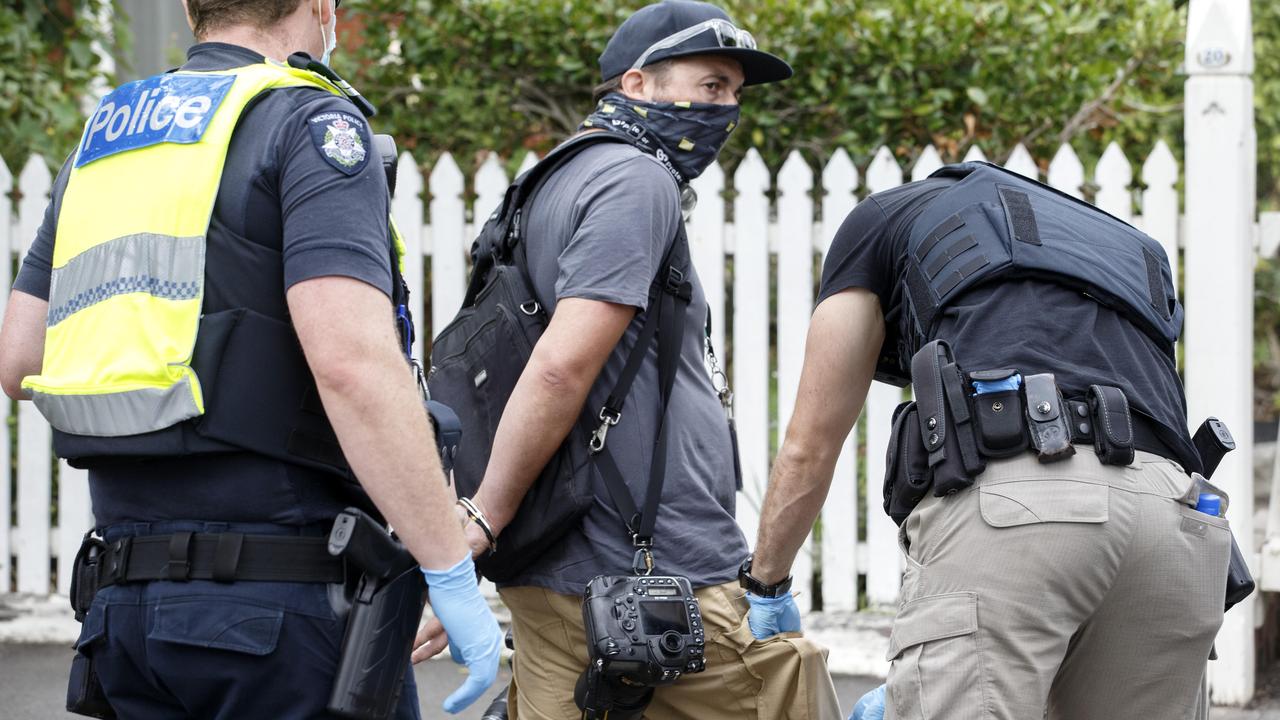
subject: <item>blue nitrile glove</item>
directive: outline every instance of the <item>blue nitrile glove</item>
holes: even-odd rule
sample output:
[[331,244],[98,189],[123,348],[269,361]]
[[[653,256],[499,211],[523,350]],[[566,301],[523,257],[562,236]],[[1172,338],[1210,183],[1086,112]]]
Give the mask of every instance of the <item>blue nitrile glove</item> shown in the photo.
[[440,571],[421,569],[428,583],[430,603],[435,614],[440,620],[448,636],[451,656],[456,663],[466,665],[469,671],[467,680],[443,702],[443,709],[450,714],[456,714],[475,702],[495,682],[504,637],[485,599],[480,593],[472,558],[469,553],[463,560],[448,570]]
[[766,598],[747,592],[746,597],[750,605],[748,619],[751,632],[756,639],[763,640],[782,632],[799,632],[801,628],[800,613],[792,595],[787,593],[775,598]]
[[882,685],[863,695],[854,707],[849,720],[883,720],[885,712],[886,686]]

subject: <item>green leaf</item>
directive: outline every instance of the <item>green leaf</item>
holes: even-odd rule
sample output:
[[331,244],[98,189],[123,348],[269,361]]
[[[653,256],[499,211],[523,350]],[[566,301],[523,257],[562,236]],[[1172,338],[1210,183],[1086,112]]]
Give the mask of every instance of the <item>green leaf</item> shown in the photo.
[[966,89],[966,96],[975,104],[979,106],[985,106],[988,104],[989,100],[987,92],[980,88],[971,86]]

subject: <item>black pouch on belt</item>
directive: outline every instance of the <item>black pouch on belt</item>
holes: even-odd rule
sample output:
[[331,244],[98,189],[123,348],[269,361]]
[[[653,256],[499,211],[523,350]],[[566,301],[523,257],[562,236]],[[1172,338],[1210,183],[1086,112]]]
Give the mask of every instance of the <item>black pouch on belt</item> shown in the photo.
[[[1027,449],[1028,441],[1021,393],[1017,388],[973,395],[972,401],[975,418],[978,449],[984,457],[1004,458],[1019,454]],[[974,371],[970,375],[971,381],[998,382],[1008,379],[1016,374],[1016,369]]]
[[985,462],[978,450],[973,416],[969,408],[963,376],[953,358],[949,345],[943,341],[932,341],[920,349],[912,359],[912,375],[918,410],[921,441],[932,473],[932,487],[935,495],[946,495],[968,487],[985,468]]
[[1099,385],[1091,385],[1087,394],[1087,400],[1093,415],[1095,452],[1104,464],[1113,465],[1130,465],[1133,461],[1135,456],[1133,427],[1127,398],[1118,387]]
[[932,476],[918,430],[917,406],[915,402],[907,402],[899,405],[894,411],[892,430],[887,452],[883,494],[883,510],[900,526],[928,491],[932,482]]
[[1076,449],[1072,446],[1068,415],[1064,410],[1064,402],[1053,375],[1049,373],[1024,376],[1024,390],[1026,402],[1025,414],[1032,447],[1037,451],[1038,458],[1041,463],[1051,463],[1066,459],[1074,455]]

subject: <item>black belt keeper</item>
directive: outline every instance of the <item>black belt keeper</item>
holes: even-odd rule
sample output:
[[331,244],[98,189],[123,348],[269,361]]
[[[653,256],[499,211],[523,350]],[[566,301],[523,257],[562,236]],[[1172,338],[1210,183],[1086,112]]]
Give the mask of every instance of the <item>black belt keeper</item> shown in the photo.
[[235,571],[238,566],[245,536],[241,533],[226,532],[219,534],[213,558],[212,579],[218,582],[232,582],[235,578]]
[[173,581],[188,581],[191,570],[190,557],[192,540],[195,533],[187,532],[177,532],[170,536],[168,546],[169,557],[165,579]]

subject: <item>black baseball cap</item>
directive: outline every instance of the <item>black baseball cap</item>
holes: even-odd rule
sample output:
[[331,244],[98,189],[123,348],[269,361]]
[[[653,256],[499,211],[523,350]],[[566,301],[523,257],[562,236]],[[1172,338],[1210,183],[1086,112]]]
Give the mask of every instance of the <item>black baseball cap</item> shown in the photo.
[[[637,10],[617,29],[599,58],[602,80],[607,81],[624,73],[643,57],[643,66],[673,58],[697,55],[722,55],[738,61],[744,70],[744,86],[785,80],[793,75],[792,67],[781,58],[754,48],[754,40],[744,42],[750,35],[733,26],[730,18],[723,10],[709,3],[692,0],[665,0]],[[677,34],[699,26],[706,26],[704,30],[681,39]],[[729,33],[722,33],[719,29],[730,29]],[[664,41],[674,43],[664,47]]]

